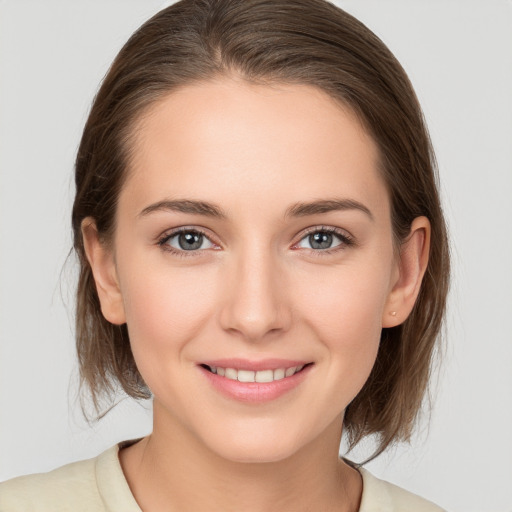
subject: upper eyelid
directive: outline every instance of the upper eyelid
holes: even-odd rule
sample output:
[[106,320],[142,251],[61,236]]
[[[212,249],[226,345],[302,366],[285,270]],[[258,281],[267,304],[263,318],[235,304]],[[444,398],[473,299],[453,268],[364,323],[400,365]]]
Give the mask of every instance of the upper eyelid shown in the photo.
[[209,236],[208,231],[210,231],[206,228],[190,225],[186,225],[180,226],[174,228],[170,228],[163,231],[157,238],[161,238],[166,236],[170,236],[184,232],[197,232]]
[[[303,233],[297,242],[295,242],[293,246],[296,247],[299,243],[310,235],[314,233],[321,232],[326,232],[332,235],[337,236],[342,243],[339,245],[352,246],[358,245],[353,235],[346,230],[341,228],[336,228],[332,226],[323,226],[319,227],[308,228]],[[331,251],[336,250],[336,246],[335,248],[331,248],[322,250],[318,250],[310,249],[316,252],[328,253]]]
[[301,239],[308,235],[312,233],[325,231],[340,235],[344,235],[348,237],[352,238],[352,235],[345,229],[337,227],[331,226],[327,226],[324,225],[320,226],[314,226],[303,231]]
[[170,229],[165,231],[160,235],[156,238],[160,241],[164,239],[169,239],[184,232],[195,232],[200,234],[204,236],[217,245],[220,245],[213,240],[212,241],[213,236],[209,234],[207,229],[193,226],[181,226],[179,227]]

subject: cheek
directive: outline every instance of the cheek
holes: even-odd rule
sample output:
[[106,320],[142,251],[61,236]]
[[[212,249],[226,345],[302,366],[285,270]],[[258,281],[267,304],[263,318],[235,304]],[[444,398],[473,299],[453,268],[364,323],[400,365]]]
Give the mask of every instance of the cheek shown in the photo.
[[129,277],[123,282],[122,291],[127,322],[132,348],[137,364],[141,370],[146,363],[177,359],[188,342],[196,337],[207,321],[213,300],[212,295],[211,276],[205,275],[198,276],[198,269],[182,269],[172,272],[162,267],[155,267],[145,272],[125,272]]
[[362,269],[358,268],[334,269],[330,272],[319,275],[314,278],[315,290],[303,282],[297,294],[303,301],[302,310],[309,312],[308,317],[321,327],[326,339],[332,339],[339,337],[343,339],[353,340],[356,345],[361,340],[374,338],[375,333],[380,332],[382,325],[382,315],[390,289],[389,268],[382,266],[381,268],[366,266]]
[[301,309],[307,313],[306,320],[323,346],[327,357],[331,360],[326,378],[333,384],[332,388],[343,392],[336,398],[345,404],[351,401],[360,390],[366,381],[374,364],[379,346],[382,327],[382,314],[389,291],[389,272],[383,266],[379,269],[366,266],[364,273],[359,270],[336,272],[315,281],[316,287],[315,293],[299,290],[298,297],[304,297]]

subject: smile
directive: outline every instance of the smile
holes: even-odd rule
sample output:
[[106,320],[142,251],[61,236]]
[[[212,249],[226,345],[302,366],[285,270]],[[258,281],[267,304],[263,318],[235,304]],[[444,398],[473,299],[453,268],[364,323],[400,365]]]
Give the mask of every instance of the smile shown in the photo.
[[198,367],[203,375],[213,388],[227,398],[248,403],[261,403],[274,400],[298,388],[311,372],[314,362],[275,360],[268,360],[256,362],[237,359],[212,361],[199,364]]
[[218,367],[214,366],[204,365],[209,371],[220,376],[228,379],[246,383],[256,382],[257,383],[268,383],[290,377],[299,372],[307,365],[294,366],[285,368],[269,369],[260,370],[256,371],[239,369]]

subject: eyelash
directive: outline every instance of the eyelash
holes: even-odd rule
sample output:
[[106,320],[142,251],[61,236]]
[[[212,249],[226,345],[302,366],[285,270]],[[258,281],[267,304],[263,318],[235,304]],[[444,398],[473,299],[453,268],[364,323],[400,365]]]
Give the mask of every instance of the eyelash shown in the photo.
[[191,228],[183,227],[164,234],[158,241],[158,245],[165,251],[169,252],[176,256],[181,257],[193,257],[197,255],[201,251],[197,250],[192,251],[178,250],[166,244],[168,241],[175,236],[181,233],[189,233],[200,234],[209,240],[208,236],[205,232],[200,229],[196,228]]
[[[327,233],[336,235],[342,243],[330,249],[310,249],[314,256],[322,257],[330,255],[337,252],[356,245],[355,239],[345,232],[333,227],[326,226],[308,228],[300,240],[295,245],[299,243],[305,238],[314,233]],[[196,257],[201,250],[178,250],[166,244],[170,239],[182,233],[190,233],[199,234],[211,241],[208,235],[202,229],[183,227],[164,234],[158,241],[158,245],[165,251],[169,252],[178,257]]]
[[340,229],[328,226],[321,226],[320,228],[316,227],[308,228],[298,243],[299,243],[305,238],[314,233],[323,233],[334,234],[341,240],[340,244],[330,249],[318,249],[320,250],[310,249],[313,255],[320,257],[328,256],[348,248],[356,245],[355,239],[350,235]]

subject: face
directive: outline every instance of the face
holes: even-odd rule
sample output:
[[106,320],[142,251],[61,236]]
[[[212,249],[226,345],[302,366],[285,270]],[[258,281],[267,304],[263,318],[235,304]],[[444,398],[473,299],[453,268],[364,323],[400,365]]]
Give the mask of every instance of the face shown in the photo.
[[120,295],[102,310],[116,324],[126,320],[137,367],[154,395],[155,425],[166,424],[186,430],[199,444],[227,459],[241,461],[271,461],[286,458],[319,438],[334,424],[341,429],[344,410],[365,384],[373,365],[399,271],[393,251],[389,201],[385,185],[377,170],[377,148],[353,114],[313,87],[294,85],[258,86],[235,80],[225,79],[186,87],[165,97],[140,121],[128,178],[119,197],[113,253],[113,279]]

